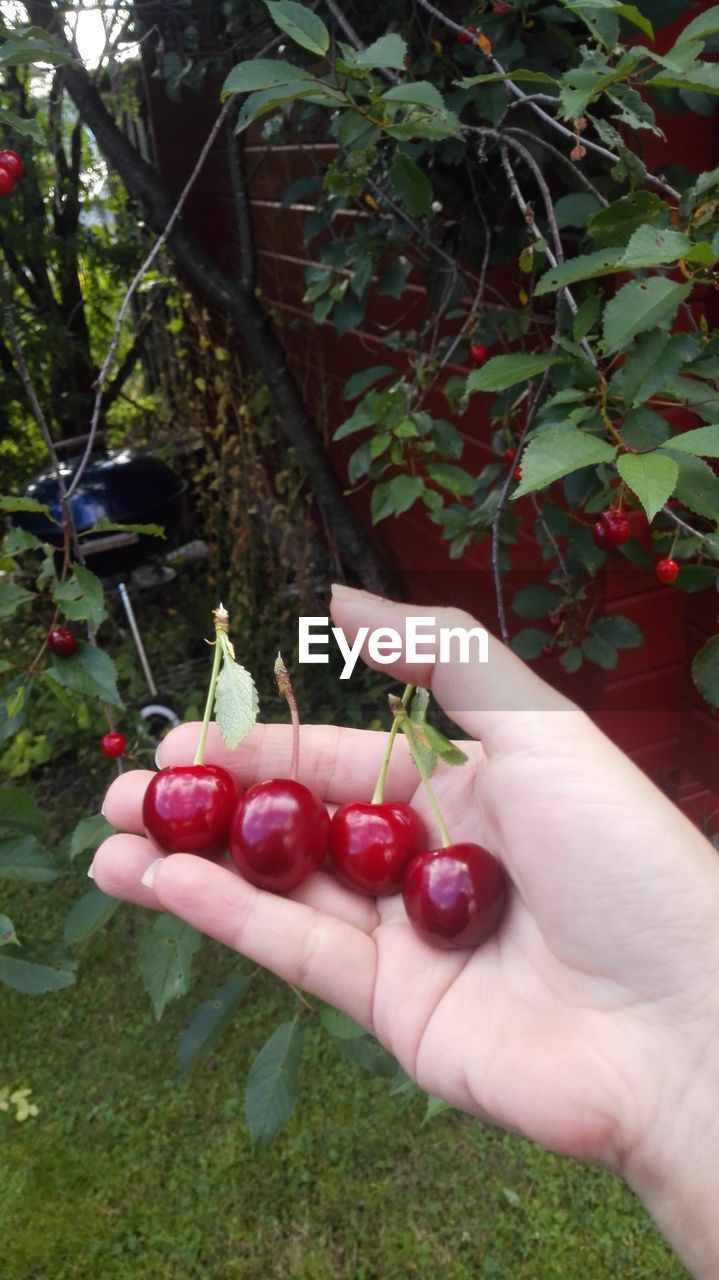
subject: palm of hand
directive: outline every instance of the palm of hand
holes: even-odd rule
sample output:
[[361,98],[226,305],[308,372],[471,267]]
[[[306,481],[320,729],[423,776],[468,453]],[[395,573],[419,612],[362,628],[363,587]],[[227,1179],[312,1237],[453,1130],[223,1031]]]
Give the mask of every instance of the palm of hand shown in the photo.
[[[686,1010],[686,985],[702,982],[715,930],[716,894],[708,901],[703,877],[688,874],[686,854],[688,823],[581,716],[561,717],[566,735],[549,754],[535,749],[487,760],[473,743],[471,765],[437,776],[435,789],[452,838],[487,844],[505,863],[516,889],[498,932],[473,953],[428,953],[406,921],[398,898],[380,904],[381,923],[375,931],[377,966],[372,1012],[374,1032],[424,1088],[459,1107],[515,1129],[557,1151],[622,1167],[642,1123],[631,1091],[637,1079],[653,1080],[642,1101],[648,1113],[659,1105],[662,1082],[656,1071],[662,1032],[674,1002],[677,1022]],[[653,806],[637,812],[637,787],[652,793]],[[597,791],[595,769],[600,764],[607,791]],[[424,809],[421,788],[411,802]],[[697,839],[697,873],[704,850]]]

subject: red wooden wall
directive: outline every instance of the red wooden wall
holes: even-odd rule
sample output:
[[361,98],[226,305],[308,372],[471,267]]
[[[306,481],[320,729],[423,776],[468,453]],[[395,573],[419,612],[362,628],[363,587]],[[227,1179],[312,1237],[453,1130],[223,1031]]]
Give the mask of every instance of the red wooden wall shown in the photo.
[[[582,704],[598,722],[648,772],[663,783],[705,826],[711,814],[719,826],[719,743],[719,723],[693,689],[689,671],[691,657],[718,625],[719,598],[711,592],[691,597],[659,584],[653,574],[633,567],[618,551],[609,555],[601,586],[607,611],[634,618],[646,637],[641,649],[622,652],[617,670],[609,674],[589,666],[570,679],[551,658],[538,664],[544,676]],[[288,360],[342,483],[346,483],[346,459],[357,441],[334,445],[331,433],[348,412],[339,395],[350,373],[378,362],[401,366],[401,359],[382,345],[383,325],[407,327],[426,310],[424,291],[417,281],[400,301],[373,298],[363,327],[339,339],[330,325],[316,327],[303,307],[304,269],[323,240],[314,241],[309,252],[303,245],[304,205],[282,205],[284,191],[298,178],[322,168],[334,154],[333,145],[299,134],[289,143],[266,145],[259,125],[246,136],[244,147],[261,292],[286,349]],[[471,549],[458,561],[451,561],[436,529],[420,511],[412,511],[370,530],[383,555],[398,570],[406,598],[417,603],[459,604],[496,629],[496,612],[486,549]],[[182,130],[178,129],[178,108],[167,101],[157,81],[148,82],[157,161],[163,177],[174,192],[180,190],[216,116],[219,85],[209,84],[202,94],[186,99]],[[239,267],[237,228],[228,176],[226,136],[221,136],[185,212],[189,226],[228,271]],[[669,140],[668,147],[649,139],[647,157],[656,172],[672,155],[697,171],[717,165],[716,121],[702,118],[669,117],[661,121]],[[469,412],[457,421],[465,440],[464,466],[478,470],[490,459],[489,428],[479,397],[474,396]],[[544,574],[531,533],[534,512],[527,501],[508,589]],[[351,494],[351,502],[369,529],[367,490]],[[342,214],[333,232],[342,235]]]

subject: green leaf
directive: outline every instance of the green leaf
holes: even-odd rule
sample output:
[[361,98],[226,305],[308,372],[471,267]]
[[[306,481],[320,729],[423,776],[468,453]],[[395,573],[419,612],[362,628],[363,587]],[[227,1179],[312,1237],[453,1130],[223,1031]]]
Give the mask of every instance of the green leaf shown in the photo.
[[421,1122],[421,1127],[423,1127],[431,1122],[440,1115],[452,1110],[451,1105],[443,1099],[433,1095],[428,1095],[424,1116]]
[[19,941],[12,921],[5,914],[0,914],[0,947],[12,944],[19,945]]
[[574,192],[558,198],[555,205],[555,212],[558,229],[562,230],[568,227],[584,227],[588,221],[601,207],[597,199],[590,192]]
[[583,655],[580,647],[572,646],[565,650],[560,656],[559,661],[564,670],[569,674],[575,673],[583,664]]
[[546,428],[530,439],[522,454],[522,480],[511,496],[515,499],[543,487],[583,467],[612,462],[616,455],[617,449],[600,438],[586,433],[570,425],[560,425]]
[[15,831],[36,834],[40,834],[46,825],[47,819],[38,807],[33,795],[28,789],[17,787],[2,787],[0,791],[0,828],[8,827]]
[[181,1035],[178,1053],[178,1066],[180,1074],[184,1075],[194,1064],[201,1055],[206,1053],[218,1042],[249,987],[250,979],[248,975],[238,974],[222,986],[207,1000],[200,1004],[193,1014],[188,1025]]
[[632,407],[643,404],[658,391],[665,388],[673,377],[684,364],[693,357],[697,349],[697,340],[692,334],[680,333],[669,336],[665,331],[658,329],[638,337],[624,363],[612,379],[610,389],[612,395],[620,394]]
[[575,342],[581,342],[596,324],[598,320],[601,308],[601,297],[599,293],[594,293],[585,299],[580,306],[574,318],[572,326],[572,337]]
[[69,855],[72,860],[80,854],[88,850],[95,851],[106,838],[115,832],[115,828],[106,820],[101,813],[84,817],[78,821],[70,838]]
[[512,610],[517,616],[530,619],[547,617],[550,613],[558,608],[562,598],[560,594],[544,586],[529,586],[516,591],[512,603]]
[[372,1074],[387,1078],[393,1078],[396,1074],[398,1065],[396,1059],[383,1048],[374,1037],[365,1032],[360,1038],[338,1038],[332,1037],[335,1046],[346,1059]]
[[222,87],[222,97],[229,94],[255,92],[261,90],[284,86],[288,84],[303,80],[319,83],[311,73],[303,68],[295,66],[283,60],[279,60],[258,58],[238,64],[228,74]]
[[70,657],[60,658],[55,655],[51,655],[51,664],[46,673],[47,678],[54,681],[63,688],[82,696],[95,697],[119,707],[123,706],[116,684],[116,669],[113,661],[107,653],[93,645],[82,643]]
[[711,424],[711,425],[673,435],[667,443],[667,447],[675,452],[687,453],[704,457],[719,457],[719,424]]
[[45,140],[41,127],[35,119],[28,119],[20,116],[0,104],[0,125],[4,125],[7,129],[32,139],[42,145]]
[[534,377],[559,363],[567,363],[563,358],[553,355],[525,353],[519,353],[512,355],[504,355],[493,357],[482,368],[472,371],[467,378],[466,389],[468,395],[478,392],[499,391]]
[[659,196],[646,191],[637,191],[618,200],[608,206],[602,208],[591,217],[587,225],[587,231],[594,241],[602,246],[627,245],[634,231],[666,212],[667,205]]
[[466,754],[434,726],[428,722],[425,722],[423,730],[426,741],[433,752],[446,764],[456,766],[466,763],[468,758]]
[[220,633],[217,643],[222,643],[223,655],[222,667],[217,681],[215,701],[216,723],[227,746],[233,749],[246,737],[255,723],[259,712],[259,702],[257,690],[251,674],[235,660],[232,646],[224,633]]
[[98,629],[106,616],[103,587],[96,575],[82,565],[76,565],[70,578],[65,583],[57,583],[53,593],[53,597],[66,616],[73,621],[87,620],[94,631]]
[[164,526],[155,523],[143,524],[133,524],[117,523],[105,517],[100,517],[89,530],[84,531],[83,536],[91,534],[117,532],[130,533],[161,538],[165,538],[166,534]]
[[509,640],[512,651],[525,660],[532,660],[537,658],[541,655],[543,647],[551,641],[551,637],[548,633],[535,628],[524,628]]
[[347,1015],[329,1006],[325,1006],[320,1013],[320,1021],[325,1030],[335,1039],[357,1039],[365,1035],[365,1029]]
[[247,1078],[245,1094],[245,1113],[252,1143],[256,1149],[268,1146],[291,1115],[296,1101],[298,1073],[303,1040],[303,1030],[298,1019],[281,1023],[262,1047],[252,1063]]
[[616,648],[600,635],[591,635],[586,638],[581,647],[584,655],[588,660],[606,670],[614,670],[618,663],[618,654]]
[[[417,757],[430,777],[433,773],[437,764],[437,754],[428,741],[425,731],[430,701],[430,694],[426,688],[418,687],[412,697],[409,712],[409,718],[414,730],[414,747],[409,747],[411,756],[417,767]],[[390,697],[390,708],[393,709],[393,701]]]
[[0,982],[22,994],[39,995],[59,990],[73,984],[76,978],[73,973],[23,959],[18,959],[5,955],[0,955]]
[[715,520],[719,509],[719,478],[708,463],[697,457],[687,454],[678,453],[673,456],[679,470],[679,476],[674,493],[675,498],[697,514]]
[[719,4],[700,14],[684,27],[677,38],[677,45],[681,45],[692,41],[703,40],[719,31]]
[[22,606],[35,598],[32,593],[23,588],[10,583],[0,582],[0,617],[6,618],[11,616]]
[[341,95],[325,87],[316,88],[306,80],[300,80],[272,89],[262,90],[247,96],[237,117],[234,133],[239,134],[256,119],[286,104],[293,104],[297,101],[306,100],[333,107],[340,107],[343,102]]
[[94,886],[74,903],[65,920],[63,935],[63,941],[69,945],[82,941],[96,932],[108,921],[120,905],[120,900],[108,896]]
[[557,80],[545,72],[527,69],[513,69],[511,71],[487,73],[461,79],[454,83],[459,87],[465,89],[480,85],[503,82],[509,79],[516,83],[536,83],[557,86]]
[[624,252],[617,262],[618,269],[635,270],[652,267],[675,262],[688,256],[692,249],[692,242],[680,231],[648,225],[644,225],[635,230]]
[[427,465],[427,475],[440,487],[447,490],[458,498],[470,496],[474,494],[477,482],[476,478],[463,468],[444,463],[433,463]]
[[719,636],[713,636],[697,653],[692,664],[692,676],[697,689],[714,711],[719,710]]
[[18,526],[14,526],[8,532],[3,541],[3,553],[8,556],[14,556],[29,550],[36,550],[42,548],[43,544],[37,537]]
[[603,327],[605,354],[610,355],[624,349],[635,336],[660,324],[670,322],[674,317],[679,306],[691,293],[692,283],[678,284],[658,275],[645,280],[632,281],[623,286],[607,305],[604,312]]
[[28,883],[40,883],[57,879],[59,873],[50,856],[39,844],[35,836],[31,834],[4,836],[0,838],[0,879],[7,879]]
[[46,504],[43,504],[36,500],[28,497],[18,497],[11,495],[2,495],[0,498],[0,510],[10,513],[23,512],[41,513],[51,518],[49,509]]
[[432,198],[432,187],[428,178],[410,157],[397,150],[390,169],[390,181],[397,196],[409,214],[413,217],[425,216],[430,213]]
[[546,272],[538,281],[534,290],[535,296],[541,296],[578,281],[603,276],[617,271],[617,262],[621,257],[622,251],[621,247],[609,247],[570,260]]
[[8,720],[12,720],[17,716],[24,706],[26,687],[24,684],[20,684],[11,692],[6,701],[6,713]]
[[367,69],[380,68],[389,68],[404,72],[408,51],[406,42],[396,33],[389,33],[380,37],[361,51],[353,55],[353,65]]
[[330,41],[329,33],[324,23],[310,10],[294,0],[265,0],[273,22],[299,46],[313,53],[323,56],[327,53]]
[[427,81],[414,81],[394,86],[382,94],[382,101],[421,106],[429,108],[434,111],[446,112],[446,105],[441,94],[434,84]]
[[397,516],[408,510],[421,495],[424,489],[424,481],[421,477],[402,474],[394,477],[389,481],[377,484],[373,491],[371,499],[371,515],[373,525],[391,515]]
[[139,966],[145,988],[151,998],[156,1018],[160,1018],[167,1004],[188,991],[191,960],[201,940],[200,932],[172,915],[162,913],[142,939]]
[[627,618],[619,615],[615,615],[599,619],[592,624],[592,633],[617,649],[628,649],[640,647],[643,642],[643,636],[641,630],[634,622]]
[[617,471],[625,483],[639,499],[650,522],[667,501],[674,491],[679,475],[677,464],[671,459],[658,452],[645,454],[623,454],[617,460]]

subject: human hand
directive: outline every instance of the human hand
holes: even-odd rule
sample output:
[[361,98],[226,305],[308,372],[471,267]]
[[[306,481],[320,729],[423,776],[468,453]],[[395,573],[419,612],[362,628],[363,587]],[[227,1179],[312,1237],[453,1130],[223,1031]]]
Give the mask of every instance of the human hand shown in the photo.
[[[94,880],[108,894],[169,911],[349,1014],[374,1034],[423,1088],[478,1116],[496,1121],[557,1151],[601,1162],[626,1175],[661,1218],[662,1187],[682,1166],[682,1134],[716,1083],[716,976],[719,965],[719,866],[711,845],[586,716],[550,688],[496,641],[486,666],[391,667],[392,678],[428,686],[453,720],[483,743],[469,743],[470,762],[458,769],[439,766],[432,783],[453,839],[483,843],[503,861],[514,887],[497,933],[474,952],[439,952],[421,941],[406,920],[400,896],[375,902],[345,890],[321,871],[287,899],[257,891],[229,869],[180,853],[157,863],[149,889],[140,879],[158,852],[142,835],[141,804],[150,773],[126,773],[110,787],[104,813],[123,832],[104,842],[94,860]],[[300,778],[332,805],[371,796],[385,735],[317,726],[304,727]],[[208,739],[207,760],[230,768],[243,784],[287,772],[291,738],[284,726],[258,726],[234,753],[216,735]],[[439,625],[470,625],[466,614],[404,607],[343,590],[333,601],[333,619],[351,640],[360,626],[402,628],[406,614],[433,613]],[[393,756],[386,795],[411,802],[423,815],[432,841],[438,837],[406,750]],[[198,726],[182,726],[161,745],[163,765],[191,760]]]

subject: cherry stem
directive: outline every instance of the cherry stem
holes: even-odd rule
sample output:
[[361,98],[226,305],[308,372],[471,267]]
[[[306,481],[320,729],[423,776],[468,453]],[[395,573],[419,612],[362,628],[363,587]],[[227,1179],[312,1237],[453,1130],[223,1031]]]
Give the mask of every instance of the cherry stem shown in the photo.
[[448,848],[452,843],[449,834],[430,781],[430,776],[419,750],[413,726],[405,710],[398,704],[396,708],[392,707],[393,712],[399,721],[402,730],[407,738],[413,759],[421,778],[426,794],[440,833],[443,847]]
[[[383,758],[374,791],[371,800],[370,804],[379,804],[383,802],[385,782],[395,739],[400,727],[399,716],[395,716],[389,734]],[[401,698],[401,705],[406,708],[416,686],[408,683]]]
[[215,699],[216,686],[223,653],[220,634],[228,631],[229,616],[221,603],[213,613],[216,635],[214,646],[213,662],[208,692],[200,734],[193,762],[196,766],[203,763],[208,730]]
[[290,768],[290,779],[296,782],[299,764],[300,724],[296,700],[288,670],[285,665],[281,653],[278,653],[274,669],[279,694],[285,698],[288,704],[292,725],[292,750]]

